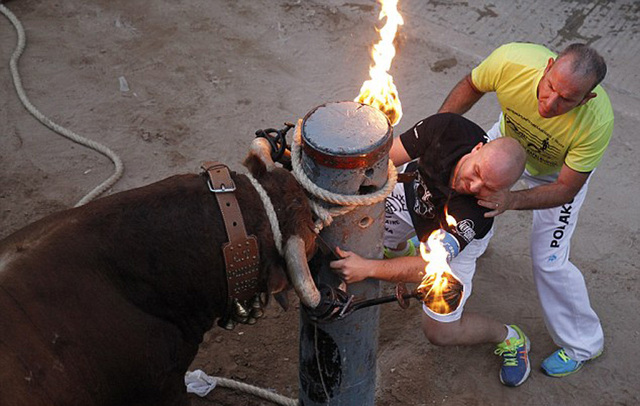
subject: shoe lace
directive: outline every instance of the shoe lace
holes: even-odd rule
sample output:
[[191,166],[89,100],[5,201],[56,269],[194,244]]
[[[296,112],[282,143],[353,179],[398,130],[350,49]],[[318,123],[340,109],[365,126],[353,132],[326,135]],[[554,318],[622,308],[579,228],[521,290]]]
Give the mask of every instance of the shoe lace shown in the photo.
[[563,362],[567,362],[572,359],[568,356],[566,354],[564,350],[565,349],[560,349],[558,352],[559,357],[561,358]]
[[503,365],[506,366],[514,367],[518,365],[518,361],[517,357],[518,353],[518,346],[522,345],[523,339],[516,339],[514,340],[509,340],[498,344],[496,350],[495,348],[494,354],[498,355],[503,357]]

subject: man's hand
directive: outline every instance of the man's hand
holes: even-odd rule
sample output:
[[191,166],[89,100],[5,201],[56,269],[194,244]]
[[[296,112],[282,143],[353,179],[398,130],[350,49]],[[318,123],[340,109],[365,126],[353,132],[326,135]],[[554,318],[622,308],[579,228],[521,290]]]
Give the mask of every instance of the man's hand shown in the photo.
[[398,282],[419,283],[422,281],[423,273],[425,266],[425,261],[419,256],[400,257],[391,259],[366,259],[353,252],[342,250],[336,246],[336,252],[342,259],[330,262],[330,266],[334,272],[340,276],[347,283],[352,283],[359,282],[365,279],[370,278],[396,283]]
[[505,211],[513,209],[513,194],[508,190],[500,190],[482,197],[478,197],[478,205],[492,210],[484,214],[484,218],[491,218],[503,213]]
[[580,190],[588,179],[590,173],[586,173],[578,172],[570,168],[565,164],[562,168],[556,181],[551,183],[538,186],[528,189],[513,191],[502,190],[483,196],[477,196],[479,205],[493,210],[484,214],[484,217],[494,217],[502,213],[507,210],[535,210],[556,207],[570,202]]
[[348,251],[344,251],[337,247],[336,248],[336,253],[343,258],[342,259],[330,262],[330,266],[334,272],[340,276],[346,283],[353,283],[361,281],[367,278],[372,267],[371,261],[364,258],[355,253]]

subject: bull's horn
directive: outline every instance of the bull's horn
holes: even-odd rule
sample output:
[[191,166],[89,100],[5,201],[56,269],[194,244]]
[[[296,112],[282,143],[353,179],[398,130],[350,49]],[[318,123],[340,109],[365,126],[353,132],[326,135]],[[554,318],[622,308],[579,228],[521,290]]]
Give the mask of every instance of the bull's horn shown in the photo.
[[267,171],[273,170],[276,166],[271,156],[271,147],[269,143],[264,137],[259,137],[254,139],[251,143],[250,148],[250,154],[251,154],[257,157],[265,164]]
[[287,241],[285,247],[285,258],[289,276],[294,288],[302,303],[308,307],[313,308],[317,307],[320,302],[321,296],[312,278],[310,270],[306,259],[304,242],[299,236],[293,235]]

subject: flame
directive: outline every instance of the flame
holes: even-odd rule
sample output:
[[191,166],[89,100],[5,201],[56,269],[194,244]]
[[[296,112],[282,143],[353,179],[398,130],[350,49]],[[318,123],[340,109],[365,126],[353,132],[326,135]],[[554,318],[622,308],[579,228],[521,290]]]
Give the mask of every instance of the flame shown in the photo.
[[[420,243],[420,250],[422,257],[426,262],[425,271],[425,275],[417,290],[422,296],[423,301],[434,313],[445,315],[455,311],[458,307],[463,297],[463,285],[453,274],[448,264],[448,252],[442,243],[445,233],[441,228],[432,232],[428,239],[426,244]],[[447,214],[445,209],[445,215],[448,221],[453,221],[453,225],[457,224],[452,216]]]
[[447,224],[451,227],[455,227],[457,224],[457,222],[454,217],[448,214],[448,209],[445,205],[445,211],[444,211]]
[[382,9],[379,15],[379,21],[386,17],[387,21],[380,31],[380,39],[378,43],[374,45],[372,52],[372,56],[374,63],[369,69],[370,79],[365,81],[362,86],[359,95],[354,100],[377,108],[387,115],[392,125],[396,125],[400,120],[402,116],[402,110],[401,105],[396,87],[393,82],[393,77],[387,73],[391,66],[391,64],[396,52],[393,42],[399,25],[404,25],[404,20],[397,10],[397,6],[398,0],[380,0]]

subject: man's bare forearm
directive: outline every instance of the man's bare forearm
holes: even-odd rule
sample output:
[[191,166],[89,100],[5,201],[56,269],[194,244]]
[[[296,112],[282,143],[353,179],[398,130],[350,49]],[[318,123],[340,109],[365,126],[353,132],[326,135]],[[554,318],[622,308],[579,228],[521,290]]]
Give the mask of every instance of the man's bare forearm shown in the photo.
[[527,190],[516,191],[511,193],[511,200],[508,204],[508,208],[516,210],[541,209],[556,207],[569,203],[581,189],[590,176],[589,172],[578,172],[570,168],[565,164],[561,169],[558,178],[555,182],[545,185],[538,186]]
[[372,268],[369,277],[390,282],[398,282],[421,283],[426,263],[420,256],[412,256],[410,257],[403,257],[381,260],[372,260]]
[[531,210],[551,208],[560,206],[570,202],[575,196],[577,192],[556,183],[539,186],[530,189],[522,190],[511,192],[512,201],[510,203],[509,208],[513,210]]
[[438,111],[440,113],[450,112],[462,115],[468,111],[484,94],[484,93],[476,89],[472,82],[470,73],[468,74],[454,87],[447,97]]
[[557,180],[552,183],[538,186],[528,189],[515,191],[501,190],[482,198],[478,198],[478,204],[492,211],[486,212],[484,216],[489,218],[494,217],[508,210],[531,210],[544,209],[561,206],[572,201],[575,196],[581,189],[589,177],[590,173],[580,172],[570,169],[567,165],[563,165]]

